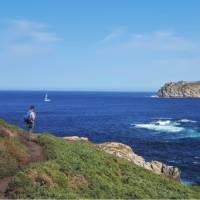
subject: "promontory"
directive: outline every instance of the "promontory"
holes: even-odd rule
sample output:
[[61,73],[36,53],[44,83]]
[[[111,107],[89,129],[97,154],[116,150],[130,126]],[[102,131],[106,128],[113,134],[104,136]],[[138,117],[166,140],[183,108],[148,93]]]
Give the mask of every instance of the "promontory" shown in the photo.
[[200,81],[189,82],[185,81],[180,81],[178,82],[171,82],[167,83],[157,92],[157,96],[160,97],[185,98],[200,98]]

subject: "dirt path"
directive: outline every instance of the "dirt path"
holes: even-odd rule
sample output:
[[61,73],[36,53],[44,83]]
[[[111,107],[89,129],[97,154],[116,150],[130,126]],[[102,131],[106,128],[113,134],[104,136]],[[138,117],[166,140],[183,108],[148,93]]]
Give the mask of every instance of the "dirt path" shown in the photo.
[[[13,177],[6,177],[0,180],[0,193],[3,193],[1,194],[5,193],[6,190],[8,185],[12,178]],[[1,195],[0,197],[1,199]]]
[[[26,145],[30,151],[31,155],[30,161],[28,163],[25,167],[32,163],[37,162],[39,162],[45,159],[44,156],[42,148],[40,145],[32,141],[23,140],[22,143]],[[13,176],[8,176],[10,177],[5,177],[2,179],[0,179],[0,199],[5,199],[6,197],[6,195],[5,194],[8,187],[8,185],[11,181]]]
[[34,142],[30,141],[26,141],[23,143],[27,146],[31,153],[31,158],[29,163],[38,162],[44,160],[44,157],[42,147],[38,144]]

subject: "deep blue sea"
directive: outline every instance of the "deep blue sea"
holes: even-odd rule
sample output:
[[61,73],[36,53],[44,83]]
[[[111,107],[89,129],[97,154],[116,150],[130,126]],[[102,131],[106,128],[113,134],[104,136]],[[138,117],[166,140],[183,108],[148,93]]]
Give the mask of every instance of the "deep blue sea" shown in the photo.
[[200,184],[200,99],[174,99],[152,98],[153,93],[113,92],[47,92],[51,102],[44,102],[44,92],[9,92],[5,91],[0,93],[0,117],[18,126],[23,127],[23,118],[28,107],[32,104],[36,105],[37,119],[35,132],[49,132],[59,136],[69,136],[74,135],[87,137],[92,141],[96,143],[111,141],[121,142],[130,145],[136,153],[148,160],[158,160],[167,164],[179,167],[182,172],[182,179],[185,183],[192,184]]

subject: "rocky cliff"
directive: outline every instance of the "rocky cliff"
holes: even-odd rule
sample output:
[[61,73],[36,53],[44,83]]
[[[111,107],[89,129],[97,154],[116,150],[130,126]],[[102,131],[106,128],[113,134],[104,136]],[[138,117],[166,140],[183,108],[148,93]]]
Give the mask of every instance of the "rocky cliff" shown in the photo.
[[185,98],[200,98],[200,81],[192,82],[181,81],[179,82],[173,82],[167,83],[157,92],[157,96],[160,97],[168,97]]

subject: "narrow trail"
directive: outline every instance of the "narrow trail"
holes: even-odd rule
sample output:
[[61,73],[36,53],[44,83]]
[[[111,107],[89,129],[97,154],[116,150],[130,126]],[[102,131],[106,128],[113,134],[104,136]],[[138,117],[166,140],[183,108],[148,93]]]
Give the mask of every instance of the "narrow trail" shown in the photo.
[[[33,141],[27,141],[27,140],[23,138],[21,142],[26,145],[30,152],[31,156],[30,160],[29,161],[24,167],[27,167],[29,164],[42,161],[45,159],[43,152],[43,150],[41,146],[35,142]],[[8,187],[9,184],[14,176],[14,175],[12,176],[5,177],[1,179],[0,180],[0,199],[6,199],[6,191]],[[17,170],[16,173],[18,172]]]
[[5,197],[5,193],[7,189],[8,185],[10,182],[12,178],[11,175],[10,177],[6,177],[0,180],[0,199],[4,199]]
[[38,144],[32,141],[27,141],[23,142],[28,148],[29,149],[31,154],[31,158],[29,163],[39,162],[40,161],[44,160],[43,150],[41,146]]

